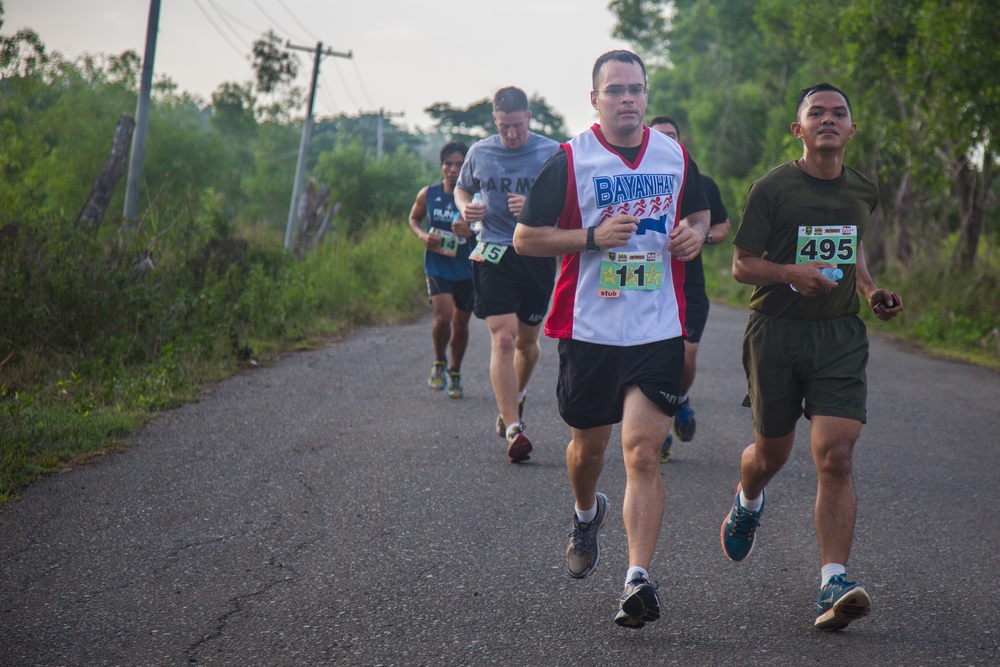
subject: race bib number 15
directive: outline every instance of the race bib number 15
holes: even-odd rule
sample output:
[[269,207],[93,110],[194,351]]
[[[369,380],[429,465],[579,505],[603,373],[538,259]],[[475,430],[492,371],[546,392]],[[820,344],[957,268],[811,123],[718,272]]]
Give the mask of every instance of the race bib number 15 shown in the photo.
[[500,261],[508,246],[500,244],[484,242],[480,241],[470,255],[470,260],[481,262],[488,262],[497,265]]

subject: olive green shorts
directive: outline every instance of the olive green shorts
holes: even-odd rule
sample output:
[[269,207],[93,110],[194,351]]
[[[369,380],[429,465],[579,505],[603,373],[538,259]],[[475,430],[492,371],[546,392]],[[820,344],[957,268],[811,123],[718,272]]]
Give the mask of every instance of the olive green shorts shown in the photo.
[[771,438],[782,437],[792,432],[799,417],[816,415],[840,417],[865,423],[867,390],[866,369],[869,353],[869,347],[865,324],[855,315],[849,315],[830,320],[810,321],[780,319],[753,312],[748,319],[743,341],[743,363],[747,378],[748,394],[743,406],[751,407],[755,430],[762,436]]

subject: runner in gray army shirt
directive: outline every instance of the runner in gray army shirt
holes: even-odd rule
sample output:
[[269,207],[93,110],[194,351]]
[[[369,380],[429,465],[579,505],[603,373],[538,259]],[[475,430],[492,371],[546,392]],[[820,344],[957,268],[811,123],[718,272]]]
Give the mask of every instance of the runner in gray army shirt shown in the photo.
[[[474,260],[475,316],[486,321],[491,337],[491,378],[499,410],[494,432],[507,440],[509,459],[513,464],[530,458],[532,445],[525,434],[522,417],[527,385],[540,354],[539,337],[554,283],[556,263],[553,257],[521,257],[513,249],[513,233],[525,196],[544,163],[558,148],[559,143],[529,131],[530,113],[527,96],[518,88],[508,87],[497,91],[493,101],[493,118],[499,133],[476,143],[469,149],[455,191],[455,199],[466,223],[459,224],[482,225],[477,246],[470,258]],[[476,192],[482,196],[481,202],[473,201]]]

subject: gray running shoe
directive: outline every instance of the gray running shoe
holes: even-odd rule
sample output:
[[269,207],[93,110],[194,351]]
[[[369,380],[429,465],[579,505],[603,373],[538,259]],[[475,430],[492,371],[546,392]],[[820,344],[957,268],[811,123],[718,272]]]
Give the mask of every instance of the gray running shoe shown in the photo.
[[593,572],[600,563],[600,551],[598,533],[606,520],[608,500],[603,493],[596,493],[596,499],[597,513],[592,521],[588,523],[581,523],[574,512],[574,527],[570,534],[570,540],[566,553],[567,570],[572,578],[584,578]]
[[448,383],[445,392],[448,397],[455,399],[459,399],[463,398],[464,394],[461,383],[461,372],[450,368],[448,371]]
[[436,391],[440,391],[444,389],[446,385],[446,377],[447,365],[446,361],[436,360],[433,365],[431,373],[427,382],[428,386]]
[[625,586],[619,605],[620,609],[614,620],[617,625],[632,629],[642,628],[646,623],[657,620],[660,616],[658,595],[656,591],[659,586],[641,575],[636,575]]

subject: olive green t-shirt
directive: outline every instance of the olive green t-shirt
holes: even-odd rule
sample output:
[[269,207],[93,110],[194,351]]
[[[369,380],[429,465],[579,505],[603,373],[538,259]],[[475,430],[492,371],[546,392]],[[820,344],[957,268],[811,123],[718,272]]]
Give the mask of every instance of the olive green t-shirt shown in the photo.
[[[800,320],[819,320],[832,319],[859,311],[859,301],[855,287],[857,249],[867,229],[878,198],[877,183],[845,165],[841,177],[831,180],[821,180],[810,176],[793,161],[772,170],[752,185],[743,210],[740,224],[733,242],[735,246],[779,264],[794,264],[798,255],[837,264],[844,274],[833,291],[821,296],[803,297],[786,284],[756,286],[750,298],[750,308],[772,317]],[[807,235],[818,229],[834,227],[847,230],[853,228],[857,239],[836,237],[825,244],[837,252],[810,255],[807,249],[817,247],[814,242],[810,247]]]

